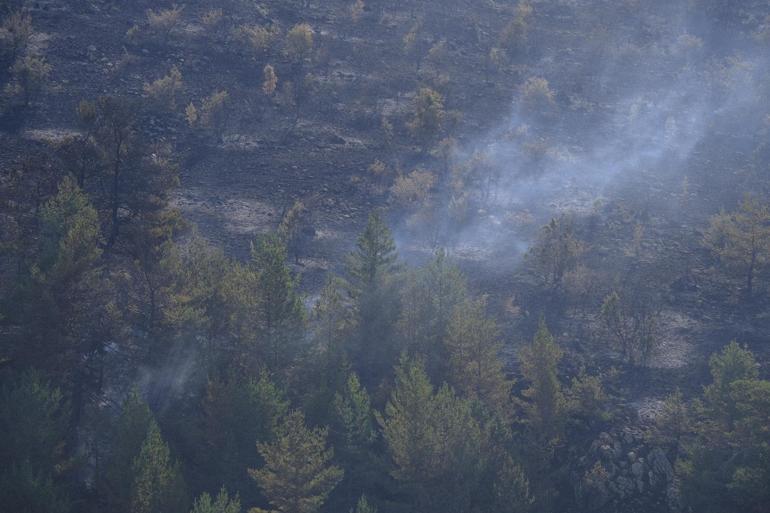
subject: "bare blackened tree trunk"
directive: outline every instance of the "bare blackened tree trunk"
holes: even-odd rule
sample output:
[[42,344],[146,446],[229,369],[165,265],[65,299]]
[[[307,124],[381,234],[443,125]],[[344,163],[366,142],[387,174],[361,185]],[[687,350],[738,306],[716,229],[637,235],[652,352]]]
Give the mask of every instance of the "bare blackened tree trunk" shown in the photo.
[[111,208],[111,228],[108,243],[108,247],[112,247],[117,239],[119,232],[119,199],[120,187],[121,157],[121,151],[123,143],[117,128],[114,132],[116,137],[115,142],[115,151],[112,169],[113,174],[112,179],[111,198],[110,196]]

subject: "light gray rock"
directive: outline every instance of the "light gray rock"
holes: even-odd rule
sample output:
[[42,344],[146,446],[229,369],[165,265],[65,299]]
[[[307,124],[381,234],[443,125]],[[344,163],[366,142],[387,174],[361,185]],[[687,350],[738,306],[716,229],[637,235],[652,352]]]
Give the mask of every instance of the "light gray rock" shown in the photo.
[[654,448],[648,456],[648,464],[651,472],[654,477],[650,477],[650,485],[655,486],[670,483],[673,481],[674,475],[673,467],[666,456],[664,451],[660,448]]
[[614,488],[616,494],[620,500],[624,500],[630,497],[634,494],[635,484],[633,480],[629,478],[620,476],[614,482]]

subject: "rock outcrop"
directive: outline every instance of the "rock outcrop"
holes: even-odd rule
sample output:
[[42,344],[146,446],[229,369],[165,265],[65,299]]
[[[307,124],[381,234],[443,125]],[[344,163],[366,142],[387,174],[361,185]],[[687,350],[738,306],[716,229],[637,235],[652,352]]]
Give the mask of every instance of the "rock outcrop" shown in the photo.
[[602,432],[591,445],[587,454],[580,460],[579,469],[572,472],[578,501],[584,507],[585,511],[606,513],[659,512],[678,512],[677,503],[676,483],[673,466],[664,449],[650,445],[639,428],[626,427],[615,433]]

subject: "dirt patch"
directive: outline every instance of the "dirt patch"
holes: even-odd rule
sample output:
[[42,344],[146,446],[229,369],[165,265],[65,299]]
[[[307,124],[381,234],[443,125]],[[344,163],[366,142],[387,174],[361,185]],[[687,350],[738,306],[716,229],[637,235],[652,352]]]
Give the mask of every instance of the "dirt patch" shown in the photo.
[[692,360],[691,356],[695,348],[694,337],[696,321],[683,312],[666,311],[661,316],[660,325],[661,331],[659,335],[661,343],[651,358],[649,364],[651,368],[667,369],[680,368],[689,364]]

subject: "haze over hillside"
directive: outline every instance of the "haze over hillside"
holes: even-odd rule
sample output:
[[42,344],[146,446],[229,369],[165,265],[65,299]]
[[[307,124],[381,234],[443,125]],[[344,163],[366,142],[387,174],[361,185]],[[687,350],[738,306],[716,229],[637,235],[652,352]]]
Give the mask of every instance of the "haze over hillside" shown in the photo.
[[158,513],[372,513],[767,512],[770,501],[770,314],[770,3],[758,0],[201,0],[194,2],[91,0],[3,0],[0,14],[0,511]]

